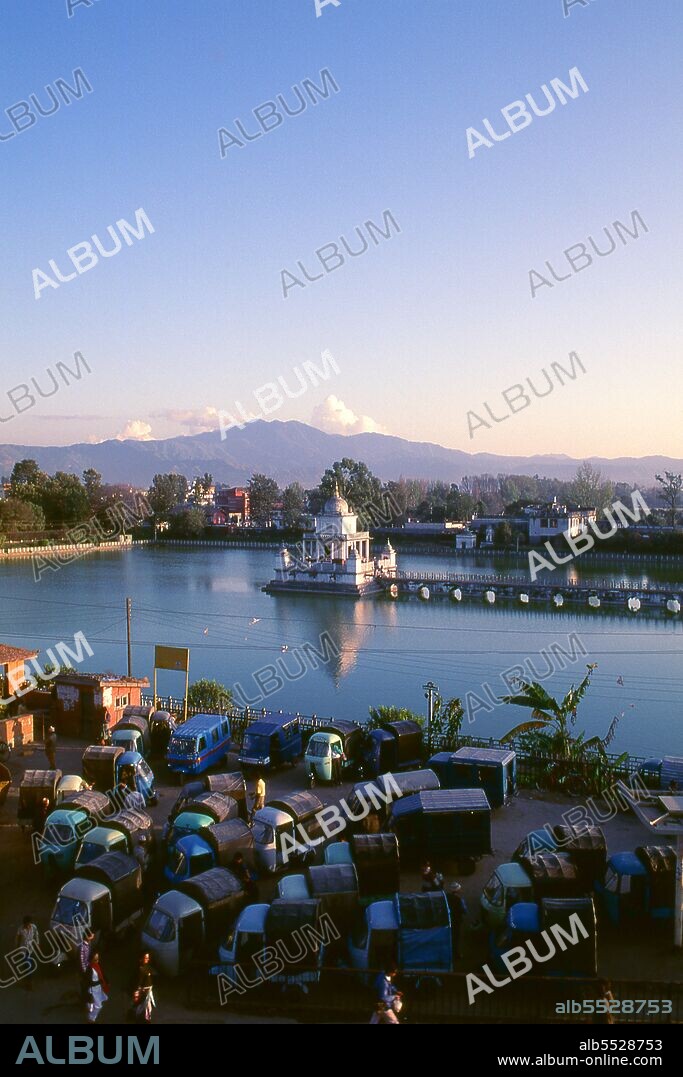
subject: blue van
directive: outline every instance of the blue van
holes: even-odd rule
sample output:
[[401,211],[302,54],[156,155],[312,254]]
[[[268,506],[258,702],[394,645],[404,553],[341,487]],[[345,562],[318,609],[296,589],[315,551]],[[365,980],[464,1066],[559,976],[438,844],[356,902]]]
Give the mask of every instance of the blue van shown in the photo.
[[303,754],[302,736],[298,716],[287,714],[279,714],[262,718],[250,724],[245,731],[243,745],[239,755],[239,763],[244,769],[253,767],[274,769],[287,763],[293,765],[300,760]]
[[231,747],[230,719],[224,715],[197,714],[190,718],[175,729],[169,742],[166,757],[169,768],[172,772],[182,774],[197,774],[226,759]]

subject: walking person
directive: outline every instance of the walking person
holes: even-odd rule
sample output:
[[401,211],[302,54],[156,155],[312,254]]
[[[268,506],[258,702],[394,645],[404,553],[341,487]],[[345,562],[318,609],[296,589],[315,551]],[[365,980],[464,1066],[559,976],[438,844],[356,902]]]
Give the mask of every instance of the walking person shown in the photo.
[[86,1004],[89,985],[89,968],[92,955],[94,939],[94,934],[90,931],[88,931],[82,938],[77,950],[77,965],[79,976],[79,992],[82,1002]]
[[150,954],[146,952],[141,955],[138,972],[138,985],[133,996],[133,1006],[135,1018],[138,1022],[151,1023],[153,1009],[156,1005],[153,988],[153,973],[151,965]]
[[250,818],[252,822],[256,812],[265,806],[266,786],[265,781],[261,772],[259,772],[255,785],[254,792],[251,794],[253,802]]
[[56,748],[57,738],[55,729],[53,726],[49,726],[44,740],[45,752],[48,762],[48,767],[52,770],[56,769]]
[[88,1023],[95,1023],[104,1003],[108,1000],[110,991],[99,963],[99,956],[98,952],[93,952],[90,959],[85,976],[86,982],[86,993],[85,997],[86,1013]]
[[387,1007],[385,1003],[380,1001],[376,1003],[375,1009],[369,1023],[372,1024],[389,1024],[398,1025],[399,1021],[392,1009]]
[[446,895],[450,913],[451,925],[451,929],[452,951],[454,960],[461,958],[461,942],[462,924],[468,910],[465,900],[462,894],[462,888],[459,883],[455,882],[450,886]]
[[[403,1000],[402,993],[395,988],[393,981],[397,973],[395,968],[391,967],[384,971],[380,972],[375,981],[375,988],[377,996],[376,1013],[381,1003],[387,1012],[396,1018],[398,1024],[398,1015],[403,1007]],[[381,1023],[395,1023],[390,1020]]]
[[[38,943],[39,935],[38,929],[31,916],[27,915],[23,917],[21,928],[17,931],[15,940],[17,948],[24,948],[30,956],[34,946]],[[33,983],[30,973],[21,978],[21,983],[24,990],[29,991],[33,991]]]

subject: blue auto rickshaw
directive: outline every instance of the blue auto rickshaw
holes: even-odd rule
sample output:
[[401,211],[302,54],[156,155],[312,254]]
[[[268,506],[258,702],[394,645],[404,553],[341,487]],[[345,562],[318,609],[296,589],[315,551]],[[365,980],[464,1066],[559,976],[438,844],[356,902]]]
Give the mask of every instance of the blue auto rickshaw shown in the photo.
[[58,809],[51,812],[47,817],[42,837],[38,841],[40,862],[48,873],[69,871],[73,869],[80,844],[84,836],[111,813],[111,806],[107,795],[87,789],[77,793],[68,794]]
[[364,774],[368,777],[377,776],[384,773],[420,767],[422,760],[422,730],[417,722],[410,720],[400,721],[382,723],[381,728],[375,729],[367,733],[362,749],[362,764]]
[[291,714],[279,714],[261,718],[249,725],[245,731],[243,744],[239,756],[239,762],[243,769],[257,768],[262,769],[275,769],[286,764],[295,765],[303,756],[303,745],[299,717]]
[[213,823],[178,839],[168,850],[168,859],[164,871],[165,877],[172,883],[176,884],[216,866],[230,868],[237,853],[241,853],[248,868],[253,867],[253,837],[250,827],[239,818],[232,818],[219,823]]
[[133,788],[143,796],[146,805],[154,806],[158,801],[155,783],[155,777],[151,769],[140,753],[132,751],[128,751],[119,756],[116,761],[116,771],[117,783],[123,783]]
[[177,815],[170,824],[165,836],[169,854],[181,838],[193,834],[229,819],[238,818],[238,803],[231,797],[218,793],[203,793],[185,805],[184,810]]
[[649,905],[648,873],[646,867],[633,851],[614,853],[608,860],[604,878],[595,878],[594,887],[601,909],[611,923],[618,926],[628,922],[639,922],[647,917]]

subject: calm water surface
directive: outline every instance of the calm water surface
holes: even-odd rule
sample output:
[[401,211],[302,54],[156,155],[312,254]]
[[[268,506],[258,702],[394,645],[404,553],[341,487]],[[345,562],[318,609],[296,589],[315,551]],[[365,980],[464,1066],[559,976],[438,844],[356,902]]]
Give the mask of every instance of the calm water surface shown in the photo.
[[[272,575],[273,550],[179,549],[136,548],[120,554],[97,554],[43,575],[36,584],[30,561],[0,565],[0,641],[44,649],[83,630],[95,653],[83,666],[91,670],[125,672],[125,596],[133,597],[134,674],[151,677],[155,642],[191,647],[191,680],[206,676],[241,687],[250,699],[259,692],[253,674],[278,661],[291,672],[298,671],[297,649],[328,631],[340,652],[339,656],[287,684],[261,704],[272,708],[363,720],[370,705],[400,705],[424,712],[423,683],[431,678],[446,696],[458,695],[467,705],[473,734],[496,737],[529,716],[525,710],[489,701],[507,691],[501,673],[528,660],[541,677],[549,668],[540,652],[556,642],[566,651],[565,670],[557,669],[543,682],[552,694],[561,695],[581,677],[587,662],[598,662],[591,690],[580,707],[579,726],[603,735],[614,716],[623,715],[611,750],[627,750],[640,755],[683,754],[681,702],[683,619],[588,612],[455,603],[439,598],[426,603],[412,597],[393,603],[385,598],[360,600],[300,595],[267,596],[260,589]],[[678,569],[611,566],[575,563],[550,574],[558,585],[569,574],[587,579],[623,578],[634,584],[676,581]],[[480,558],[458,561],[437,556],[399,555],[399,568],[429,571],[494,571],[524,573],[522,561]],[[182,674],[160,673],[159,691],[182,695]],[[578,637],[587,653],[572,658],[571,635]]]

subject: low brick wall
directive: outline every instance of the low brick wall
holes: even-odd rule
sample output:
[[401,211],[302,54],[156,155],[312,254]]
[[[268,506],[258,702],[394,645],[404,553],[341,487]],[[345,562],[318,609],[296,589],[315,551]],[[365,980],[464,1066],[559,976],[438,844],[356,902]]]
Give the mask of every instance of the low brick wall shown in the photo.
[[12,718],[0,719],[0,742],[4,741],[17,751],[33,741],[34,723],[32,714],[24,714]]

